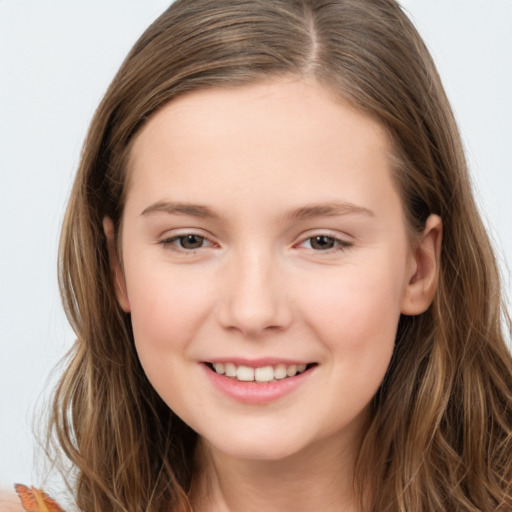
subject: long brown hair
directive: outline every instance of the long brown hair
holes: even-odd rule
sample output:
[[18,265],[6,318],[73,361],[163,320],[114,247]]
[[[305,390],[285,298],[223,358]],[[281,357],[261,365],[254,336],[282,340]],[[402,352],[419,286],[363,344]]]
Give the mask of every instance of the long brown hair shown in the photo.
[[[135,352],[129,316],[121,311],[114,292],[102,224],[103,216],[110,215],[119,233],[127,182],[125,164],[133,136],[155,111],[179,95],[202,88],[240,85],[290,74],[313,77],[385,126],[394,142],[395,176],[409,227],[420,232],[429,213],[441,215],[444,230],[439,285],[432,307],[421,316],[400,318],[395,351],[385,379],[373,401],[373,415],[359,455],[354,482],[367,511],[512,511],[512,364],[502,327],[510,324],[501,300],[498,270],[490,243],[475,205],[458,130],[435,66],[416,30],[395,0],[177,0],[141,37],[127,57],[96,112],[88,134],[64,222],[60,250],[60,282],[64,306],[78,338],[54,399],[50,432],[76,468],[76,502],[86,512],[189,510],[187,495],[191,482],[196,435],[161,400],[145,377]],[[372,489],[372,495],[363,497],[362,488]]]

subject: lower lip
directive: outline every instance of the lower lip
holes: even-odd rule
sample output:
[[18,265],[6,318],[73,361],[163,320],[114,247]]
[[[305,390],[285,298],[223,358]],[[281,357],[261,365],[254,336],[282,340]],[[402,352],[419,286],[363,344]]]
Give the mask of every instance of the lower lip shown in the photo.
[[313,367],[296,376],[270,382],[266,383],[258,383],[253,381],[245,382],[217,374],[206,365],[202,364],[203,368],[213,385],[227,396],[245,404],[265,404],[277,400],[293,391],[303,384],[309,377],[314,370]]

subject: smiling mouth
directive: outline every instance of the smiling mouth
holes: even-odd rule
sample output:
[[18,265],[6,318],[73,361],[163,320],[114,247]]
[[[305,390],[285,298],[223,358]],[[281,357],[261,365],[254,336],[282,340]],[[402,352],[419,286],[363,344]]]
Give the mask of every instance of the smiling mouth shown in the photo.
[[254,368],[242,365],[237,365],[233,363],[212,363],[206,362],[206,366],[215,373],[240,382],[254,382],[264,384],[294,377],[307,371],[317,365],[317,363],[301,364],[292,364],[288,365],[284,364],[268,365]]

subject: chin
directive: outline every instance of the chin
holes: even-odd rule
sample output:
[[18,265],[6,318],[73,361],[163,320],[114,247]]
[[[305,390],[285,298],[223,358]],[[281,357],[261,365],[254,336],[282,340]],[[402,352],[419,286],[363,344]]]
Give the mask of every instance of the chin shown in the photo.
[[240,435],[234,435],[221,439],[206,439],[206,446],[215,452],[220,453],[231,458],[242,460],[267,461],[269,462],[282,460],[300,452],[305,449],[308,443],[303,440],[294,439],[285,433],[285,435],[265,435],[245,432]]

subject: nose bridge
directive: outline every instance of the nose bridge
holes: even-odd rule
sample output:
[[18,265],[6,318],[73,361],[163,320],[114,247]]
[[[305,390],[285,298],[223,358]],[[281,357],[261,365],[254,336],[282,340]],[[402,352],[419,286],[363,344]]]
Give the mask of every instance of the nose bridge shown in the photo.
[[239,249],[233,252],[226,270],[229,275],[222,306],[221,321],[225,327],[237,329],[245,334],[253,335],[271,329],[283,329],[291,320],[290,306],[287,302],[282,281],[283,276],[277,258],[268,247],[257,247],[252,243],[252,246]]

